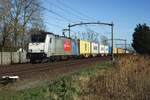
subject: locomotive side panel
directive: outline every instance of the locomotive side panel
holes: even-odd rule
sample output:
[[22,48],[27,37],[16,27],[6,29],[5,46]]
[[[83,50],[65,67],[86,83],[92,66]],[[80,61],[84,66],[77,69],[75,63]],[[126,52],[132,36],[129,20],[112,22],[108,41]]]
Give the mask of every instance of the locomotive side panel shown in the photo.
[[67,55],[71,55],[71,40],[66,38],[60,37],[55,37],[55,54],[53,54],[59,56],[63,55],[63,56]]
[[64,38],[63,41],[63,45],[64,55],[72,55],[72,51],[71,53],[72,50],[71,45],[71,40],[66,38]]
[[48,57],[52,56],[55,52],[55,41],[54,43],[55,39],[55,36],[54,35],[50,35],[48,34],[46,38],[45,45],[45,53],[47,54],[47,58]]
[[63,39],[59,37],[55,37],[55,51],[54,55],[63,55],[64,53],[63,43]]

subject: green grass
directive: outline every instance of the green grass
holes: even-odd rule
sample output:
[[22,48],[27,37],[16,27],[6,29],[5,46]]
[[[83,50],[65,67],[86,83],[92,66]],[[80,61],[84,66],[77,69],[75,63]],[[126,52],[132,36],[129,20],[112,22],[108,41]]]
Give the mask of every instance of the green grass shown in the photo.
[[78,98],[78,96],[82,93],[82,89],[85,82],[86,83],[90,78],[91,77],[95,76],[100,69],[104,69],[109,68],[107,67],[111,65],[110,64],[109,62],[105,62],[100,65],[94,65],[94,67],[86,68],[74,73],[70,75],[66,75],[61,77],[56,81],[54,82],[54,86],[53,84],[49,86],[50,94],[51,99],[58,100],[56,99],[60,100],[58,99],[67,100],[72,100]]
[[91,67],[85,68],[79,71],[74,72],[74,73],[63,75],[57,78],[53,84],[50,84],[47,86],[33,88],[19,91],[15,91],[7,90],[0,91],[0,100],[70,100],[78,98],[82,91],[82,89],[84,86],[83,82],[84,83],[86,83],[89,79],[91,77],[95,76],[100,69],[105,69],[112,65],[111,64],[110,62],[104,62],[100,64],[96,64]]

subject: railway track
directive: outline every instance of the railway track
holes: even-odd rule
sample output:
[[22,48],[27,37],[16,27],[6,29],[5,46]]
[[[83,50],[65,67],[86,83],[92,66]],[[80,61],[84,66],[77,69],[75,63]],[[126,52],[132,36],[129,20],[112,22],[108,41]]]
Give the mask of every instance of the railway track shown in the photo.
[[20,78],[29,78],[31,76],[36,75],[42,73],[48,73],[53,74],[53,72],[57,73],[57,71],[60,72],[64,72],[69,70],[73,70],[82,66],[83,65],[89,65],[95,62],[100,61],[109,60],[109,57],[98,57],[94,58],[80,59],[65,61],[51,63],[37,64],[21,64],[8,66],[4,66],[0,67],[0,76],[9,75],[9,76],[14,75],[20,76]]

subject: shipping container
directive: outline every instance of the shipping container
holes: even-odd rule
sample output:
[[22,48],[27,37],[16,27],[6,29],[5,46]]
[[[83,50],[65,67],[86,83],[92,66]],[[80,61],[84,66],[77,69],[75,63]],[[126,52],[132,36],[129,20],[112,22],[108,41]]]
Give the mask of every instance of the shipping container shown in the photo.
[[79,45],[78,46],[79,50],[79,54],[82,55],[90,55],[91,50],[90,46],[90,42],[82,40],[78,40]]
[[113,53],[116,54],[117,54],[117,48],[113,48]]
[[124,49],[120,48],[117,48],[117,52],[118,54],[122,54],[125,53]]
[[106,45],[104,46],[105,50],[104,52],[106,56],[107,54],[108,56],[109,51],[109,47]]
[[100,54],[104,54],[105,52],[105,46],[101,44],[99,44],[99,52]]
[[112,52],[112,47],[109,47],[109,54],[113,53]]
[[126,50],[125,53],[132,53],[128,50]]
[[77,57],[78,53],[78,41],[76,39],[72,39],[71,41],[72,51],[72,55],[76,55]]
[[99,53],[98,48],[98,43],[92,42],[91,43],[91,53],[94,57],[95,56]]

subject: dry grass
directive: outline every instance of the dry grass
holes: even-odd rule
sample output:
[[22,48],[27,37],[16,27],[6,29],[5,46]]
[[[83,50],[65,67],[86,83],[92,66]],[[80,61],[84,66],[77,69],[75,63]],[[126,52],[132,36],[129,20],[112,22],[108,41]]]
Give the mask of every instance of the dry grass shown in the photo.
[[87,85],[82,88],[82,93],[80,97],[80,99],[87,100],[150,100],[150,58],[147,56],[143,56],[137,55],[135,56],[129,56],[116,58],[118,59],[114,62],[114,66],[116,67],[110,69],[104,70],[100,70],[98,75],[95,77],[91,77]]

